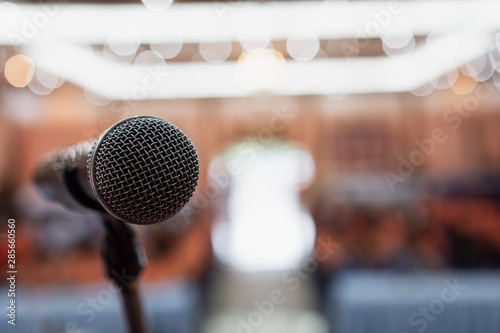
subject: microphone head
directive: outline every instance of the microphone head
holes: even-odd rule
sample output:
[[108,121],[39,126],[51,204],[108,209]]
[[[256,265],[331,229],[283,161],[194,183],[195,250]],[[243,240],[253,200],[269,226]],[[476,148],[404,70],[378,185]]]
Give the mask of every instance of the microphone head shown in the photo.
[[199,164],[196,150],[187,136],[177,127],[165,120],[149,116],[139,116],[126,119],[117,123],[104,132],[95,142],[88,160],[88,172],[93,193],[106,211],[113,216],[125,222],[136,224],[151,224],[165,221],[177,213],[185,206],[192,196],[196,188],[199,175]]

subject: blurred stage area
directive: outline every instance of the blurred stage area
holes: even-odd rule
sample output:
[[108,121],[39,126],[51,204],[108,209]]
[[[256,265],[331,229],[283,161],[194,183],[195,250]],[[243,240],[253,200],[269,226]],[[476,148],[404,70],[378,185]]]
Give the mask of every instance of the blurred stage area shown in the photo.
[[[42,197],[32,181],[36,165],[45,154],[82,141],[94,140],[111,125],[130,116],[149,115],[164,118],[181,129],[192,141],[199,156],[200,178],[194,197],[174,218],[160,224],[132,226],[147,255],[147,265],[139,279],[147,332],[184,333],[423,333],[500,333],[500,56],[500,3],[493,1],[180,1],[165,0],[121,1],[48,1],[0,2],[0,277],[0,332],[39,333],[69,333],[126,332],[118,290],[106,279],[100,252],[104,228],[99,214],[72,212]],[[15,220],[16,325],[9,324],[10,276],[8,220]]]

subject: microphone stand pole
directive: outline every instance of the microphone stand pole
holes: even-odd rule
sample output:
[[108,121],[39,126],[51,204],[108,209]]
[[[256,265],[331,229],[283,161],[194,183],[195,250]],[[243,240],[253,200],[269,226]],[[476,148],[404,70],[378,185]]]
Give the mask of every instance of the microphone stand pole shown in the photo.
[[134,231],[125,223],[107,214],[102,214],[105,230],[105,235],[102,242],[101,255],[104,262],[107,275],[121,291],[123,309],[125,313],[130,333],[146,333],[143,317],[138,288],[138,277],[142,269],[146,264],[146,259],[143,249],[135,239]]

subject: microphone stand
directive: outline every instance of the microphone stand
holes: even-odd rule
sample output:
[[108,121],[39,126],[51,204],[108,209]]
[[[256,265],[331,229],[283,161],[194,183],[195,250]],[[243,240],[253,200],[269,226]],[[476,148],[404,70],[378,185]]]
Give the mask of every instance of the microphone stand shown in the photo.
[[130,333],[146,333],[143,317],[138,288],[138,277],[147,260],[145,256],[144,251],[140,244],[136,241],[134,231],[125,223],[115,218],[108,214],[102,214],[105,230],[105,235],[102,242],[101,255],[104,262],[107,275],[121,291],[123,309],[125,313]]

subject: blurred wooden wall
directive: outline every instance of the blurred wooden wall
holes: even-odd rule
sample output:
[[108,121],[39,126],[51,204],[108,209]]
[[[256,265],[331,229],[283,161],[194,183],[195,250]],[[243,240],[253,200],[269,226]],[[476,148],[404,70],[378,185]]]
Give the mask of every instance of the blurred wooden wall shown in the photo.
[[342,100],[331,100],[323,96],[286,97],[264,96],[235,99],[212,99],[112,102],[106,106],[95,106],[88,102],[81,90],[71,85],[67,84],[49,96],[37,99],[37,119],[19,124],[3,114],[0,125],[0,180],[18,184],[31,182],[34,167],[43,154],[80,141],[95,138],[110,125],[123,118],[138,115],[154,115],[169,120],[183,130],[192,140],[199,154],[201,169],[201,185],[206,181],[206,171],[211,160],[235,142],[250,136],[264,143],[270,136],[298,142],[311,153],[316,162],[319,175],[335,173],[368,171],[381,173],[398,168],[400,155],[406,157],[417,148],[415,141],[431,138],[433,129],[441,128],[446,132],[447,140],[437,146],[435,152],[426,157],[424,163],[416,168],[422,171],[444,173],[490,168],[494,169],[500,167],[500,149],[497,144],[500,138],[500,116],[496,95],[481,101],[478,107],[454,130],[452,122],[443,120],[447,110],[457,103],[462,103],[467,96],[460,96],[447,92],[438,92],[428,97],[415,97],[409,94],[352,95]]

